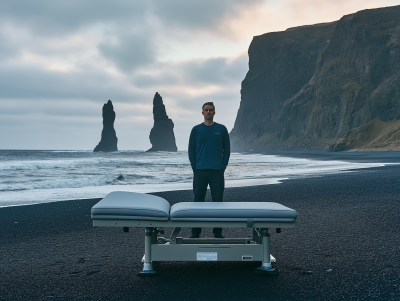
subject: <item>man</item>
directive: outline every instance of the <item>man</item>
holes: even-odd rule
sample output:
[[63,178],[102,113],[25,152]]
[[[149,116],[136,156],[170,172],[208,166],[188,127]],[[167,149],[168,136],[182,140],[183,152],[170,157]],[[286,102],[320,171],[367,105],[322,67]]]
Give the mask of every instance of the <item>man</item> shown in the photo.
[[[194,174],[193,180],[194,202],[204,202],[208,184],[210,186],[211,194],[213,202],[223,202],[224,180],[224,172],[228,164],[230,153],[230,143],[228,131],[224,125],[214,122],[215,108],[213,102],[206,102],[201,109],[204,116],[204,122],[194,127],[193,128],[190,135],[188,152],[190,161]],[[201,228],[192,228],[192,233],[190,238],[200,238]],[[222,234],[222,228],[214,228],[213,233],[215,238],[224,238]]]

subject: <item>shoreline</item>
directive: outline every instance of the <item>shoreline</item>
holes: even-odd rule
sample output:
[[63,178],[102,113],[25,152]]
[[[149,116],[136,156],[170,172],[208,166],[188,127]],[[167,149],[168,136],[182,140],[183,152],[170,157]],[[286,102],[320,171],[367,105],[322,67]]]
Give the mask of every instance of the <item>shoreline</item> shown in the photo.
[[[278,184],[287,179],[302,177],[308,177],[323,176],[327,174],[339,174],[345,172],[357,170],[361,168],[375,168],[369,166],[347,167],[346,164],[400,164],[400,152],[364,152],[360,153],[348,152],[342,152],[338,153],[323,151],[286,151],[288,152],[240,153],[245,155],[248,154],[270,155],[285,158],[312,160],[316,160],[322,165],[326,164],[320,162],[341,161],[337,167],[325,165],[325,169],[319,171],[310,169],[309,175],[301,168],[296,171],[287,170],[285,174],[273,171],[259,178],[229,179],[229,172],[226,178],[226,188],[236,187],[259,186],[268,184]],[[176,182],[155,184],[91,186],[72,188],[56,188],[13,191],[1,191],[0,195],[2,199],[0,203],[0,208],[38,204],[46,202],[53,202],[103,197],[111,191],[129,191],[143,193],[149,193],[169,191],[178,191],[192,188],[192,181],[185,183]]]
[[400,163],[400,151],[356,151],[350,152],[346,151],[340,152],[331,152],[324,150],[316,150],[314,151],[291,151],[269,152],[245,152],[248,153],[257,153],[267,155],[275,155],[279,156],[297,158],[301,158],[313,160],[320,160],[324,161],[335,160],[348,162],[353,163]]
[[[2,231],[0,238],[0,278],[0,300],[128,300],[132,299],[151,300],[171,299],[184,300],[190,299],[201,300],[220,299],[239,300],[258,300],[268,296],[276,300],[395,300],[400,298],[398,253],[400,249],[398,237],[400,226],[399,179],[400,165],[390,165],[345,173],[285,181],[278,185],[251,186],[225,189],[224,201],[268,201],[277,202],[296,210],[299,215],[295,230],[282,230],[281,234],[271,233],[271,253],[277,260],[276,266],[281,273],[276,277],[261,277],[252,273],[260,262],[163,262],[155,264],[155,269],[161,274],[155,278],[141,278],[135,275],[142,269],[141,259],[144,251],[143,229],[132,229],[127,234],[118,228],[93,228],[89,210],[99,199],[74,200],[26,206],[0,208],[0,224]],[[191,190],[153,193],[173,203],[193,200],[193,194]],[[226,237],[249,237],[248,229],[223,229]],[[205,228],[202,237],[212,237],[211,229]],[[188,237],[190,229],[183,229],[182,236]],[[169,236],[171,229],[166,229],[165,236]],[[205,200],[210,201],[209,192]]]

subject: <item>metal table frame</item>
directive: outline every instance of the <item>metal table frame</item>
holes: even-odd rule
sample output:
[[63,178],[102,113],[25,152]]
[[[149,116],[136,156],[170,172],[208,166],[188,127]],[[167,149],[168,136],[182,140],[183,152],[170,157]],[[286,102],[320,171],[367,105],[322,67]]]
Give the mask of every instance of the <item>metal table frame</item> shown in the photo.
[[[135,228],[145,228],[145,254],[142,260],[144,263],[143,270],[138,274],[144,276],[157,274],[153,268],[152,261],[262,261],[261,267],[255,270],[255,274],[270,275],[278,275],[278,270],[273,268],[271,263],[275,262],[275,258],[270,255],[270,241],[269,228],[276,228],[278,234],[282,228],[295,228],[295,222],[286,223],[272,222],[259,222],[248,219],[247,222],[241,221],[228,222],[210,221],[178,221],[130,220],[118,220],[97,219],[93,220],[93,227],[122,227],[124,232],[128,232],[130,227]],[[178,237],[180,230],[185,227],[194,228],[212,227],[213,228],[253,228],[253,237],[249,238],[240,238],[234,239],[230,238],[220,239],[194,239]],[[161,228],[167,228],[175,228],[169,239],[157,236],[159,233],[163,234],[164,232]]]

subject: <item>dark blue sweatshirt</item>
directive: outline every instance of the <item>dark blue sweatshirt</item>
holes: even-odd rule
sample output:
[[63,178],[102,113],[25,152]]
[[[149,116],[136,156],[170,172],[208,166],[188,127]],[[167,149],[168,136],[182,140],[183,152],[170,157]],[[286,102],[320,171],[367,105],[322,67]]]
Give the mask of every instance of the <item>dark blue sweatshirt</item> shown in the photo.
[[225,170],[228,164],[230,153],[230,143],[228,131],[225,126],[214,122],[213,126],[207,126],[203,123],[193,127],[190,135],[188,151],[190,163],[191,163],[192,169],[208,169]]

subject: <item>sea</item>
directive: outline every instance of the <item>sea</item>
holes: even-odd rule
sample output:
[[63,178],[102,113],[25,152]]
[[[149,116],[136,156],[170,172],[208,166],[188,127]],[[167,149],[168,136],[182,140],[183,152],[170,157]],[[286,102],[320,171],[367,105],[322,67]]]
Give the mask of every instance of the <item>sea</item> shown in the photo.
[[[192,182],[193,174],[186,151],[168,152],[121,151],[108,153],[79,150],[74,151],[58,150],[0,150],[0,207],[31,205],[41,203],[81,199],[100,198],[113,191],[127,191],[145,193],[192,189]],[[225,174],[225,187],[237,187],[261,185],[278,184],[287,179],[314,177],[330,174],[352,172],[359,169],[384,166],[382,163],[356,163],[340,161],[323,161],[264,154],[250,154],[232,153]]]

